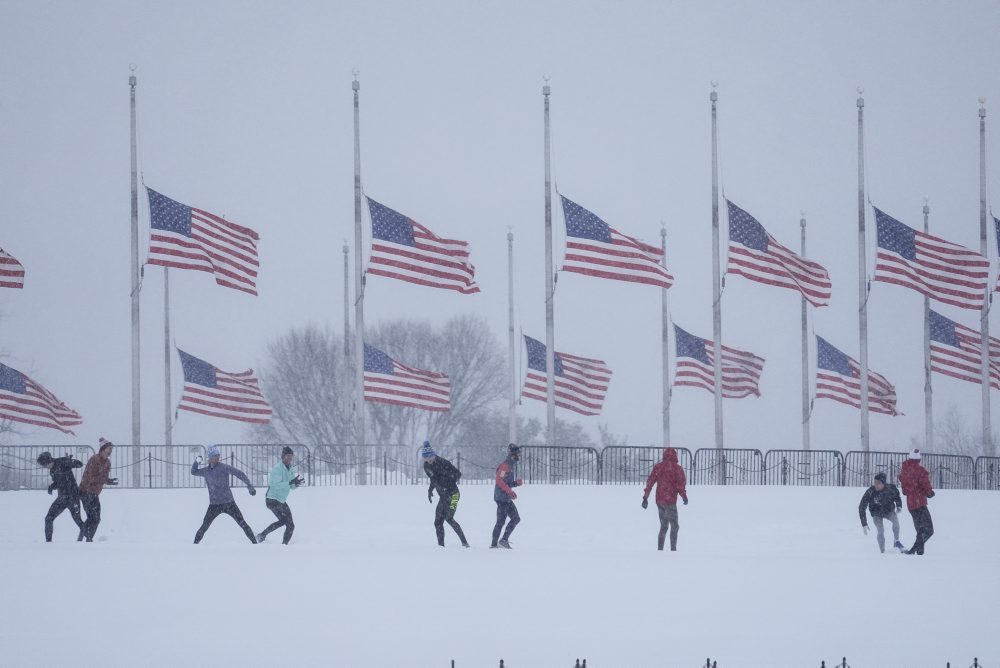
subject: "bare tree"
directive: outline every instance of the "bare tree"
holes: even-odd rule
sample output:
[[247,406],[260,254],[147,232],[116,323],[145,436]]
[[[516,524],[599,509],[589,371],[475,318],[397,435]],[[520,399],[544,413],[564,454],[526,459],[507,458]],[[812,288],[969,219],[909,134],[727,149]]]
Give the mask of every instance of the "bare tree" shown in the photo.
[[[942,419],[936,420],[934,429],[935,439],[933,452],[937,454],[952,454],[976,457],[986,454],[986,450],[981,443],[981,436],[978,431],[972,427],[962,415],[955,404],[951,404]],[[993,432],[992,437],[993,441],[997,442],[997,434]]]

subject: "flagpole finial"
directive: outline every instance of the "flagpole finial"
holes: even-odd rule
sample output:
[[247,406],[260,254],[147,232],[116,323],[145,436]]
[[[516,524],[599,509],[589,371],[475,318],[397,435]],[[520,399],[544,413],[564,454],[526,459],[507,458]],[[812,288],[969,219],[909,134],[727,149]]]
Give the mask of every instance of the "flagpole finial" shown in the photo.
[[800,210],[800,225],[803,229],[807,227],[807,222],[805,216],[805,212],[804,210]]
[[512,226],[508,224],[507,228],[508,230],[507,234],[507,238],[508,242],[512,242],[514,237],[512,230]]
[[354,91],[358,91],[360,87],[358,77],[360,73],[360,69],[354,68],[352,70],[353,81],[352,82],[352,88]]
[[924,196],[923,200],[924,202],[923,206],[922,211],[924,215],[928,215],[930,212],[929,204],[928,202],[928,198]]
[[858,95],[857,104],[858,107],[861,108],[864,106],[864,89],[862,86],[858,86],[856,90]]
[[986,98],[981,95],[978,99],[979,105],[980,103],[979,116],[982,118],[984,118],[986,114],[985,106]]
[[718,97],[717,91],[718,83],[716,80],[712,80],[710,83],[712,90],[710,94],[710,101],[714,103],[717,101]]
[[550,95],[551,91],[549,84],[551,77],[548,75],[543,75],[543,82],[544,80],[543,89],[543,95],[547,96]]
[[130,63],[129,66],[130,74],[129,81],[129,85],[134,88],[137,82],[135,74],[137,67],[136,63]]
[[665,222],[661,220],[661,228],[660,233],[661,239],[665,239],[667,235],[666,227],[665,226]]

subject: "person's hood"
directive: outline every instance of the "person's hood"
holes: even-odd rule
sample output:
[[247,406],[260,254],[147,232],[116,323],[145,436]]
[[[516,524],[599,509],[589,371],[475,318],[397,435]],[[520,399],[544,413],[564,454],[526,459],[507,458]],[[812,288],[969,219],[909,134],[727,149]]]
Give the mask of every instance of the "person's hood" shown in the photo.
[[663,461],[665,462],[674,464],[678,463],[678,457],[675,449],[670,447],[663,449]]

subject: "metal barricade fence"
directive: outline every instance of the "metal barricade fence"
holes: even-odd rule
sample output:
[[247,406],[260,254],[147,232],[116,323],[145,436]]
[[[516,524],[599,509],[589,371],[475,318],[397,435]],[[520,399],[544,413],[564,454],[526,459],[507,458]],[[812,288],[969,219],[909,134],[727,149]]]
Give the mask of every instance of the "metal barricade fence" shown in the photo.
[[984,490],[1000,490],[1000,457],[993,457],[981,456],[976,459],[975,465],[977,489]]
[[51,481],[49,471],[37,463],[37,457],[43,452],[49,452],[53,458],[68,456],[75,458],[85,465],[94,452],[93,448],[86,446],[65,446],[44,445],[40,446],[0,446],[0,490],[47,489]]
[[867,487],[871,485],[875,474],[879,472],[885,472],[888,483],[898,484],[898,477],[902,463],[907,459],[907,452],[859,451],[848,451],[845,456],[843,485],[848,486],[858,486]]
[[763,483],[764,457],[760,450],[752,449],[729,449],[704,448],[696,450],[691,478],[693,484],[713,484],[758,485]]
[[933,489],[976,489],[976,480],[975,463],[972,457],[957,455],[928,454],[923,455],[922,464],[929,472]]
[[203,480],[190,475],[191,464],[198,455],[204,458],[205,448],[201,445],[142,445],[138,446],[124,445],[115,445],[111,454],[111,466],[110,477],[119,479],[118,488],[188,488],[204,486]]
[[799,486],[839,486],[843,484],[844,468],[843,454],[838,451],[822,450],[771,450],[766,452],[764,459],[764,485]]
[[[644,484],[653,466],[663,459],[663,448],[651,446],[609,446],[601,450],[601,484]],[[691,479],[694,457],[689,449],[675,447],[679,463],[689,480]]]
[[563,484],[600,484],[600,455],[596,449],[588,447],[571,447],[530,445],[522,447],[518,474],[526,483]]

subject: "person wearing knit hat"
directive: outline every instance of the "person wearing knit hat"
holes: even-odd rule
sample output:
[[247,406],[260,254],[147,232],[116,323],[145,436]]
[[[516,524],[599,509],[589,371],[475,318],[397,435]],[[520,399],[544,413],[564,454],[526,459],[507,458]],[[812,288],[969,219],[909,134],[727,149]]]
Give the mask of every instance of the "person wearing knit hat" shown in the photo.
[[81,534],[88,542],[92,542],[101,519],[101,508],[100,495],[105,485],[113,486],[119,484],[117,478],[110,478],[110,456],[114,446],[110,441],[100,437],[99,442],[99,450],[96,456],[90,458],[86,465],[79,485],[81,502],[87,516]]
[[899,540],[899,522],[897,514],[902,508],[902,501],[897,487],[893,484],[887,483],[887,477],[884,472],[880,472],[875,475],[873,483],[863,495],[858,509],[864,534],[867,535],[869,531],[866,515],[866,508],[870,513],[877,529],[877,542],[881,553],[885,552],[885,542],[883,521],[887,519],[891,522],[894,536],[894,547],[901,551],[905,548]]
[[232,517],[245,534],[251,543],[257,543],[254,533],[245,520],[233,497],[230,485],[230,476],[235,476],[245,484],[251,497],[256,495],[256,490],[247,475],[242,471],[221,462],[220,451],[217,445],[210,445],[207,450],[209,465],[199,468],[200,457],[193,462],[191,470],[192,475],[204,478],[209,492],[210,502],[201,526],[197,531],[194,540],[194,544],[199,544],[209,527],[220,514],[226,514]]
[[512,549],[509,540],[510,536],[520,521],[520,517],[514,501],[517,497],[517,493],[512,489],[523,484],[523,480],[516,478],[521,447],[511,442],[508,446],[508,454],[504,461],[497,467],[495,478],[494,499],[497,505],[497,519],[493,530],[491,548]]
[[420,455],[424,460],[423,464],[424,470],[430,481],[427,496],[429,502],[433,504],[433,492],[437,491],[439,498],[435,514],[434,524],[438,545],[444,548],[445,542],[444,522],[447,522],[457,535],[463,547],[470,547],[467,541],[462,528],[454,518],[460,498],[457,482],[461,477],[461,472],[448,460],[437,455],[429,441],[424,441],[420,449]]
[[934,533],[933,523],[928,507],[928,499],[934,496],[928,471],[921,464],[922,457],[919,449],[914,449],[908,456],[906,461],[902,464],[899,479],[903,494],[907,497],[907,506],[912,518],[917,536],[913,546],[904,553],[912,555],[923,555],[926,543]]
[[303,485],[305,481],[297,474],[297,470],[293,463],[294,453],[291,447],[285,446],[282,450],[280,461],[271,469],[268,481],[269,485],[265,500],[266,507],[273,512],[277,519],[256,537],[258,543],[264,543],[268,534],[283,526],[285,527],[282,543],[287,546],[295,528],[290,508],[287,503],[287,498],[291,491]]

